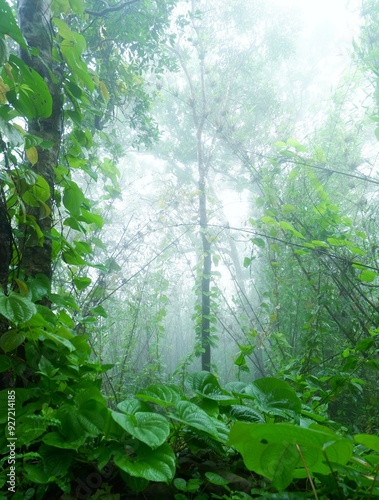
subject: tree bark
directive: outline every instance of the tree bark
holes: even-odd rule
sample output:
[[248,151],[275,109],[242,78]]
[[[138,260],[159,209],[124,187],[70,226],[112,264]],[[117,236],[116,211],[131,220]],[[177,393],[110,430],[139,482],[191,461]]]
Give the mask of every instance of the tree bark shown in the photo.
[[48,149],[37,148],[38,154],[38,161],[33,167],[34,171],[46,180],[50,189],[50,197],[46,202],[50,214],[33,207],[28,207],[28,216],[34,217],[44,236],[43,245],[39,244],[30,226],[24,227],[24,236],[21,246],[21,266],[25,271],[25,276],[34,276],[39,273],[45,274],[51,281],[52,273],[52,241],[50,236],[52,227],[52,218],[54,191],[54,167],[57,165],[62,134],[62,98],[61,94],[60,77],[54,70],[55,63],[52,56],[53,34],[51,22],[52,15],[51,0],[18,0],[17,5],[19,24],[22,32],[29,46],[38,49],[38,56],[30,56],[22,50],[21,57],[26,63],[43,77],[49,88],[52,98],[52,114],[47,118],[33,119],[28,121],[28,132],[52,143],[52,147]]

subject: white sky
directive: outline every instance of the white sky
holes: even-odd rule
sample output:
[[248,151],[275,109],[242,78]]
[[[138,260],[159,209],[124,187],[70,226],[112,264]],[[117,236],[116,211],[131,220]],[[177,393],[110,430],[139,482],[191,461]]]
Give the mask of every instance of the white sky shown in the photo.
[[[352,49],[352,39],[358,35],[360,19],[360,0],[271,0],[282,8],[287,6],[292,11],[299,14],[302,24],[301,34],[299,40],[296,44],[299,51],[300,59],[308,54],[312,59],[317,53],[321,57],[313,62],[315,73],[314,83],[309,88],[309,92],[322,100],[328,100],[331,96],[333,90],[337,85],[345,68],[350,64]],[[222,194],[224,209],[231,225],[240,225],[244,213],[252,209],[246,197],[231,190],[225,190]],[[300,136],[296,138],[301,140]]]

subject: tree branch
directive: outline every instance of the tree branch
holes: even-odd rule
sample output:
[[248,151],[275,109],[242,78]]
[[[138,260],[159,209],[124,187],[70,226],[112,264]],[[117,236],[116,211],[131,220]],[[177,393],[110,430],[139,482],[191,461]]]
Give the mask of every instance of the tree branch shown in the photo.
[[116,12],[121,10],[132,5],[133,4],[140,2],[140,0],[129,0],[129,1],[121,3],[116,4],[116,5],[111,7],[107,7],[100,11],[95,11],[87,9],[84,10],[86,14],[98,17],[102,17],[108,13],[111,12]]

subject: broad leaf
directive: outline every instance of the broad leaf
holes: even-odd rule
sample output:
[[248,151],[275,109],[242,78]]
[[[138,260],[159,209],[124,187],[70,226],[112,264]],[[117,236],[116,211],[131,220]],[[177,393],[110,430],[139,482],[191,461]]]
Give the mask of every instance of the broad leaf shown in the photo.
[[11,294],[7,296],[3,294],[0,295],[0,313],[13,323],[18,324],[27,322],[37,312],[35,304],[29,300],[15,293],[11,293]]
[[135,457],[126,454],[122,455],[119,454],[114,456],[114,462],[118,467],[132,476],[143,478],[150,481],[161,482],[170,482],[174,477],[176,466],[175,467],[176,462],[175,455],[171,447],[166,442],[161,446],[154,450],[142,444],[137,448]]
[[252,424],[237,422],[231,429],[228,444],[235,447],[241,454],[248,469],[266,477],[272,481],[272,485],[279,490],[285,489],[291,482],[295,473],[298,477],[298,470],[303,470],[305,478],[304,461],[308,470],[326,475],[332,473],[328,464],[333,462],[344,465],[348,462],[352,455],[352,442],[335,434],[331,431],[315,424],[310,428],[304,428],[286,423],[270,424]]
[[175,413],[170,413],[170,417],[188,426],[202,431],[210,435],[216,439],[220,438],[215,424],[213,420],[206,412],[201,409],[195,404],[188,401],[180,401],[175,407]]
[[132,398],[125,400],[117,404],[117,408],[123,413],[132,415],[138,412],[147,412],[152,411],[149,405],[148,404],[133,398]]
[[127,415],[112,411],[112,418],[126,431],[135,438],[149,446],[150,448],[155,449],[164,443],[170,432],[169,422],[162,416],[158,414],[148,412],[138,412],[133,415]]
[[0,337],[0,345],[1,349],[5,352],[9,352],[14,350],[15,349],[24,342],[25,338],[25,336],[15,330],[10,330],[6,332]]
[[18,73],[17,77],[20,83],[17,93],[15,89],[14,83],[10,78],[6,81],[11,87],[11,91],[6,93],[8,100],[16,110],[28,118],[47,118],[51,115],[52,109],[52,98],[47,85],[43,78],[33,69],[25,64],[23,61],[14,55],[10,55],[9,62],[13,69],[12,73]]
[[227,390],[222,389],[217,379],[214,375],[209,372],[205,371],[199,371],[189,376],[187,381],[191,388],[199,395],[219,402],[225,404],[232,404],[238,402]]
[[77,450],[81,446],[82,446],[86,439],[84,435],[76,440],[68,440],[59,433],[57,432],[51,432],[42,437],[42,441],[47,445],[62,449],[70,449]]
[[379,436],[377,435],[363,434],[358,434],[354,436],[354,440],[358,443],[363,445],[370,449],[375,451],[379,453]]
[[29,205],[33,207],[37,207],[48,200],[50,197],[50,188],[46,180],[42,176],[38,175],[36,182],[25,191],[22,196],[23,201]]
[[14,39],[23,49],[27,50],[27,46],[24,38],[10,7],[5,0],[0,0],[0,33],[3,35],[7,35]]
[[253,383],[246,387],[245,393],[254,397],[255,400],[258,404],[261,411],[272,413],[276,414],[275,410],[289,410],[297,413],[301,413],[301,403],[294,390],[290,385],[283,381],[272,377],[264,377],[253,382]]
[[155,384],[157,385],[152,385],[140,391],[135,397],[141,400],[151,402],[164,407],[173,406],[179,401],[181,400],[181,393],[178,387],[174,386],[167,386],[159,384]]

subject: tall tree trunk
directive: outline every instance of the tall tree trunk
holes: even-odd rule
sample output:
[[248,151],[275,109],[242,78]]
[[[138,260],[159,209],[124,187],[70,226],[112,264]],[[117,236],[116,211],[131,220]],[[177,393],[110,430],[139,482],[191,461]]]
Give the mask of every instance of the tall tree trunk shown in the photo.
[[28,122],[28,132],[52,143],[52,146],[48,149],[37,148],[38,154],[38,161],[33,167],[34,171],[46,180],[50,189],[50,198],[46,201],[47,209],[41,211],[39,207],[28,207],[28,215],[34,218],[44,235],[42,247],[37,240],[30,226],[24,228],[24,239],[21,245],[21,251],[22,255],[21,264],[25,271],[26,276],[34,276],[39,273],[45,274],[51,281],[52,273],[52,242],[50,236],[52,225],[52,202],[54,195],[54,168],[57,164],[62,133],[61,119],[62,115],[62,100],[60,88],[60,76],[54,73],[54,63],[52,55],[53,35],[51,21],[52,15],[51,0],[18,0],[17,4],[19,23],[22,32],[29,46],[38,49],[38,55],[29,57],[23,50],[20,57],[43,77],[49,88],[52,98],[52,114],[47,118],[33,119]]
[[201,344],[203,349],[201,361],[202,369],[209,371],[211,367],[211,348],[209,340],[211,321],[210,323],[211,305],[210,290],[212,263],[211,256],[211,246],[208,233],[207,195],[206,190],[206,167],[204,163],[202,151],[202,131],[198,128],[197,141],[198,156],[199,194],[199,220],[201,236],[203,260],[202,265],[201,288],[201,330],[200,334],[201,340]]

